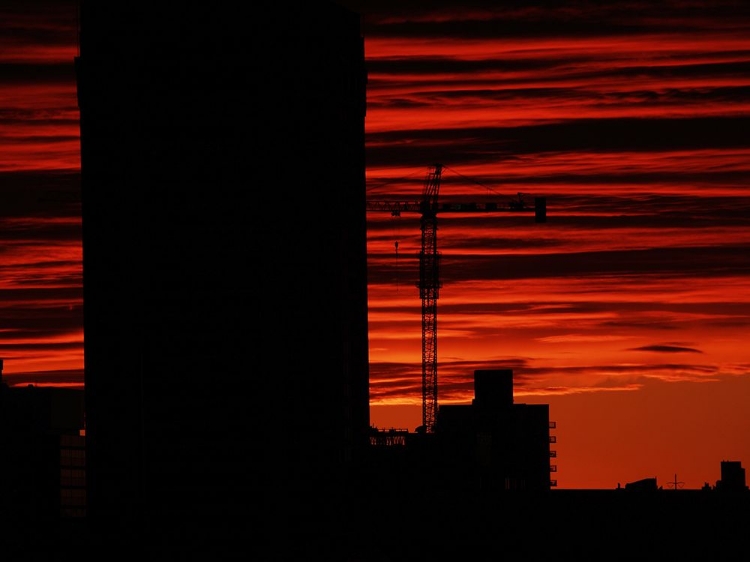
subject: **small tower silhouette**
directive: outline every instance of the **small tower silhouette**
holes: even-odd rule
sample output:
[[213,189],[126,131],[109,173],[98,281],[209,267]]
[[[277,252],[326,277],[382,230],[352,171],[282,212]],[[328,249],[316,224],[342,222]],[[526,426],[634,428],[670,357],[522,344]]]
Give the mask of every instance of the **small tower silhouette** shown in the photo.
[[674,480],[670,482],[667,483],[667,486],[675,490],[679,489],[684,487],[684,482],[680,481],[677,480],[677,475],[675,472],[674,476]]

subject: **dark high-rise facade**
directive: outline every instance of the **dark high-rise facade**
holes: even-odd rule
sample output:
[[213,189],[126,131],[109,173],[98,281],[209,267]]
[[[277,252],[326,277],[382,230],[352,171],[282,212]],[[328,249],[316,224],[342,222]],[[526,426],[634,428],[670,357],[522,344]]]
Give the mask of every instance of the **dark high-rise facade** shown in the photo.
[[366,71],[359,16],[332,2],[303,1],[213,5],[209,3],[83,2],[80,8],[80,52],[76,61],[81,128],[85,366],[89,516],[95,521],[178,520],[184,522],[227,520],[249,527],[320,520],[314,511],[324,509],[336,521],[346,507],[347,487],[369,427],[364,137]]

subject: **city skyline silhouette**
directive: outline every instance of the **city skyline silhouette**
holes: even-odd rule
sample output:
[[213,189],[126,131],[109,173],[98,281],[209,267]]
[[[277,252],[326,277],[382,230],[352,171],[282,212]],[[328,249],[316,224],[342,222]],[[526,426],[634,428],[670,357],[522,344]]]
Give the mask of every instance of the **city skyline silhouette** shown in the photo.
[[[500,254],[480,255],[485,238],[460,255],[457,232],[472,233],[474,217],[441,223],[440,408],[463,428],[451,442],[473,458],[489,442],[501,459],[513,458],[508,440],[524,434],[514,430],[501,439],[474,424],[469,382],[477,372],[512,373],[513,412],[548,409],[560,447],[541,464],[566,467],[565,447],[577,438],[578,472],[603,485],[578,486],[531,495],[514,472],[488,494],[465,493],[472,478],[448,479],[442,465],[451,455],[434,456],[429,435],[407,432],[409,462],[393,465],[372,446],[373,430],[395,427],[397,408],[419,401],[418,359],[406,350],[420,337],[414,253],[391,219],[375,220],[364,209],[373,196],[371,172],[402,175],[405,170],[378,166],[377,133],[366,126],[373,113],[382,115],[382,61],[369,56],[358,13],[325,2],[294,4],[295,11],[261,2],[250,27],[229,13],[187,8],[178,15],[166,9],[82,4],[75,70],[80,121],[81,200],[66,200],[66,183],[53,183],[40,202],[81,206],[82,294],[68,292],[69,312],[82,315],[86,420],[87,517],[98,549],[132,540],[136,550],[155,540],[165,549],[235,547],[248,537],[269,538],[283,527],[293,540],[275,547],[292,553],[365,553],[368,541],[408,515],[425,541],[441,529],[444,547],[458,549],[473,537],[477,546],[517,549],[535,533],[551,533],[562,549],[589,548],[576,525],[590,526],[613,544],[622,533],[639,535],[628,549],[657,538],[658,516],[692,548],[729,549],[746,514],[745,478],[731,477],[736,494],[722,493],[724,472],[741,466],[742,454],[714,454],[704,436],[744,436],[742,417],[706,418],[697,405],[716,407],[709,392],[687,402],[685,384],[736,390],[723,404],[743,404],[743,374],[721,375],[723,367],[704,365],[704,375],[719,379],[712,384],[695,377],[667,382],[669,369],[700,372],[699,363],[625,368],[580,390],[580,367],[560,365],[574,382],[562,393],[550,371],[521,353],[487,355],[478,339],[455,358],[457,320],[469,320],[455,296],[467,297],[479,325],[483,310],[519,321],[536,306],[513,288],[548,278],[574,296],[578,282],[601,281],[610,275],[633,279],[633,270],[616,267],[618,251],[589,249],[577,255],[528,251],[562,238],[566,216],[587,198],[553,190],[548,210],[554,234],[535,234],[511,220],[523,233],[498,239],[506,267],[501,286],[471,294],[466,283]],[[566,325],[573,307],[589,315],[602,309],[547,299],[536,303],[540,310],[560,309],[561,333],[533,337],[596,356],[584,344],[593,340]],[[637,342],[607,335],[636,354],[691,357],[706,354],[698,343],[673,337]],[[686,489],[664,490],[669,479],[694,468],[672,465],[666,478],[649,476],[687,455],[712,475]],[[397,534],[381,542],[396,559],[441,549]],[[653,247],[635,253],[643,259],[637,278],[657,282],[669,269]],[[19,391],[34,378],[56,384],[52,373],[18,370],[11,353],[3,380]],[[705,323],[741,336],[743,301],[737,298],[735,313]],[[616,403],[631,416],[619,419],[628,442],[595,415]],[[700,318],[701,305],[675,299],[657,302],[659,310]],[[384,310],[412,310],[399,321],[400,340],[389,345]],[[741,240],[721,253],[727,268],[742,279]],[[649,223],[637,214],[604,215],[591,223],[598,228],[612,220],[628,233],[630,221]],[[610,439],[611,459],[589,452],[587,473],[579,465],[589,443]],[[744,198],[737,194],[702,217],[712,239],[723,232],[712,213]],[[697,256],[676,246],[667,248],[677,264],[686,264]],[[656,309],[629,304],[636,327]],[[597,510],[618,510],[614,524],[599,519]],[[450,200],[469,176],[443,187]],[[689,419],[688,439],[675,434],[674,425]],[[606,315],[602,327],[624,325],[626,318]],[[644,452],[623,464],[620,447]],[[570,284],[548,273],[564,265]],[[670,206],[652,219],[662,223],[678,206]],[[701,536],[709,517],[723,525]],[[653,425],[681,409],[668,427]],[[624,202],[612,193],[595,204]],[[516,330],[494,328],[495,341]],[[598,410],[584,400],[598,390]],[[410,192],[378,187],[380,196]],[[741,141],[729,134],[726,141],[741,152]],[[384,349],[392,345],[393,361],[382,361]],[[737,205],[736,232],[746,225]],[[68,223],[68,240],[75,241],[75,221]],[[653,447],[669,442],[672,457]],[[457,464],[469,473],[478,468],[468,461]],[[395,263],[394,247],[410,258]],[[404,285],[394,302],[385,293]],[[630,518],[655,508],[636,524]],[[582,504],[575,518],[560,519]],[[561,524],[554,530],[547,525],[550,516]],[[421,189],[422,176],[406,186]]]
[[[444,216],[440,221],[439,244],[442,255],[439,342],[440,402],[460,404],[470,400],[474,368],[513,368],[518,394],[529,402],[548,403],[558,424],[561,488],[605,488],[653,474],[665,482],[678,470],[687,487],[696,489],[719,478],[714,458],[747,458],[745,395],[750,393],[743,342],[747,334],[747,170],[743,76],[746,10],[735,3],[713,3],[678,12],[693,23],[677,26],[667,6],[652,6],[649,20],[630,22],[626,3],[567,13],[540,4],[535,16],[521,10],[454,13],[446,3],[429,15],[409,5],[360,5],[368,77],[366,126],[367,200],[419,197],[429,164],[445,164],[441,200],[506,201],[518,193],[549,198],[549,222],[541,230],[520,215]],[[83,327],[79,115],[73,62],[78,51],[77,1],[18,5],[3,18],[5,111],[0,168],[3,174],[7,292],[6,380],[13,385],[83,386]],[[413,429],[421,422],[420,303],[418,290],[419,217],[415,214],[368,213],[368,285],[371,417],[375,426]],[[597,427],[597,434],[584,437],[583,427]],[[326,174],[319,163],[307,173]],[[432,15],[452,24],[434,25]]]

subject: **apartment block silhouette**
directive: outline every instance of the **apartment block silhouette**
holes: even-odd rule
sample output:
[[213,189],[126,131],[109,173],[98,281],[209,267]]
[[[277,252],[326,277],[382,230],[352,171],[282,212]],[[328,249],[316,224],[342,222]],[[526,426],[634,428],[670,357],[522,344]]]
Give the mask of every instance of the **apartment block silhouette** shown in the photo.
[[439,440],[440,455],[450,468],[451,477],[467,481],[476,481],[477,490],[506,490],[549,491],[552,483],[551,471],[556,466],[549,461],[554,451],[550,446],[551,439],[550,430],[549,405],[514,403],[513,390],[513,371],[504,370],[475,370],[474,375],[475,397],[470,405],[441,405],[438,415],[436,433]]

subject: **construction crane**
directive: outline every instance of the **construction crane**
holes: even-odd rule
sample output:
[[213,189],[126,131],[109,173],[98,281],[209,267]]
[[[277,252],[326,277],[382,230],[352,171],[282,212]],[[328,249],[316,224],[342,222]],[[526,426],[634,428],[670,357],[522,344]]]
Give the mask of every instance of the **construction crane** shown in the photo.
[[389,211],[393,217],[406,212],[421,212],[420,226],[421,230],[421,249],[419,255],[419,280],[417,285],[422,303],[422,425],[420,430],[430,434],[434,432],[437,415],[438,401],[437,351],[437,303],[441,286],[440,269],[440,257],[437,244],[437,216],[439,212],[458,213],[487,213],[509,211],[513,212],[534,211],[536,222],[546,222],[546,197],[535,197],[533,208],[526,205],[522,192],[502,206],[496,202],[440,203],[438,199],[443,167],[442,163],[430,166],[425,181],[421,201],[397,201],[374,200],[367,202],[367,211]]

